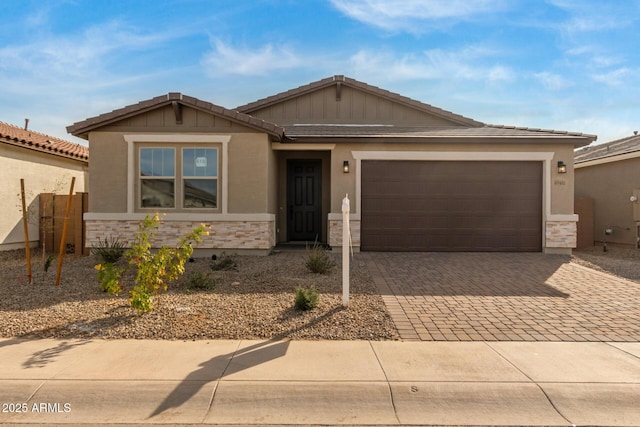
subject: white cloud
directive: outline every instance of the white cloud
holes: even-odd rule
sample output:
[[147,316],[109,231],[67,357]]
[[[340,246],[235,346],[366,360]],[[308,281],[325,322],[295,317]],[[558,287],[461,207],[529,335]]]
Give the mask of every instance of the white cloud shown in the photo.
[[565,89],[573,85],[573,83],[564,77],[558,74],[547,72],[534,73],[534,77],[542,83],[545,88],[552,90],[560,90]]
[[249,76],[250,75],[264,75],[276,70],[289,69],[299,67],[305,63],[299,55],[295,53],[285,46],[276,46],[269,44],[259,48],[254,49],[244,48],[235,48],[217,39],[213,41],[214,45],[213,50],[205,54],[202,60],[206,73],[211,76],[216,76],[234,74]]
[[492,13],[503,8],[506,3],[502,0],[407,0],[400,2],[384,0],[330,0],[334,7],[348,16],[363,23],[387,30],[407,30],[413,32],[424,32],[428,29],[424,25],[425,21],[432,24],[436,21],[445,20],[466,20],[481,14]]
[[593,80],[597,82],[603,83],[610,86],[623,86],[627,83],[629,78],[634,77],[637,73],[629,68],[624,67],[606,73],[594,74],[592,77]]
[[436,49],[425,51],[421,55],[409,54],[398,56],[394,53],[366,50],[359,51],[350,58],[351,66],[357,75],[371,75],[379,76],[383,69],[386,80],[437,79],[452,81],[458,80],[485,81],[490,83],[497,82],[509,81],[514,79],[514,73],[508,66],[489,63],[490,59],[495,53],[489,50],[473,46],[457,51],[447,51],[440,49]]

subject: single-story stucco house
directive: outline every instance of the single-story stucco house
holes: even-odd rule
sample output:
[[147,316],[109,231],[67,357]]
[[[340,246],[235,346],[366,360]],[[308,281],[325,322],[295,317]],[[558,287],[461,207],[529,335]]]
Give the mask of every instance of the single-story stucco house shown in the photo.
[[354,250],[374,251],[539,251],[568,254],[575,245],[577,217],[574,213],[573,149],[595,141],[595,136],[571,132],[488,125],[338,74],[231,110],[178,93],[170,93],[76,123],[66,128],[71,134],[89,140],[92,156],[89,212],[85,214],[87,245],[109,235],[130,237],[140,219],[155,212],[167,213],[159,233],[161,242],[170,243],[201,222],[212,225],[211,234],[199,248],[267,253],[279,243],[321,241],[333,247],[341,247],[342,201],[347,193],[351,203],[351,228]]
[[24,236],[21,207],[21,193],[20,178],[25,180],[26,205],[33,213],[30,218],[28,231],[31,246],[35,246],[39,241],[38,194],[45,192],[53,192],[59,183],[67,194],[72,177],[77,178],[74,187],[76,192],[84,192],[87,181],[89,151],[87,147],[30,130],[27,126],[20,127],[0,122],[0,180],[3,184],[0,188],[0,203],[3,213],[0,217],[0,250],[8,250],[24,248]]
[[640,247],[640,135],[635,134],[631,136],[606,143],[581,148],[575,152],[575,192],[576,198],[587,198],[592,200],[593,206],[593,237],[596,242],[610,242]]

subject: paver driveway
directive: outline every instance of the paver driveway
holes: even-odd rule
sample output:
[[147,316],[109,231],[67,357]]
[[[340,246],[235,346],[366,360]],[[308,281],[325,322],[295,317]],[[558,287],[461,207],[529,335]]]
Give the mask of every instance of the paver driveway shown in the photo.
[[569,257],[530,253],[369,253],[360,254],[380,291],[403,340],[490,341],[640,341],[640,284],[571,263]]

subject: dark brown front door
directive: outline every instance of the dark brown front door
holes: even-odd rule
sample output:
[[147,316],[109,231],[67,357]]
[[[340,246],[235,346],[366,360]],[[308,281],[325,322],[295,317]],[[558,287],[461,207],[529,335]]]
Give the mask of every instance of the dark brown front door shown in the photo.
[[321,203],[321,160],[288,160],[288,241],[311,241],[320,240],[322,214]]
[[542,239],[542,162],[460,161],[362,161],[362,191],[361,250],[377,251],[475,251],[534,252],[541,251]]

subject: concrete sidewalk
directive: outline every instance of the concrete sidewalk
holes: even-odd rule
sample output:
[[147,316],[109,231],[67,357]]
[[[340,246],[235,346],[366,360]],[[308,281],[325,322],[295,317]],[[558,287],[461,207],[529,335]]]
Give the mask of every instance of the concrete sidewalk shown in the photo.
[[26,340],[0,339],[0,424],[44,423],[84,424],[161,424],[276,425],[280,424],[365,425],[640,425],[640,343],[486,342],[248,341],[178,341]]

